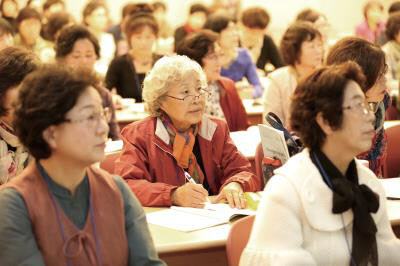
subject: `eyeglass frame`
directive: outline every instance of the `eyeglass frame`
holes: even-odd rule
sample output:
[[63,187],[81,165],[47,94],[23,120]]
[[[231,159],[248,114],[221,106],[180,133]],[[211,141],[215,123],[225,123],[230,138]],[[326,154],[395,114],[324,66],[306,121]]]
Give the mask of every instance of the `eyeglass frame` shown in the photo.
[[65,118],[64,121],[66,123],[80,123],[85,122],[87,123],[91,121],[91,119],[94,119],[94,123],[95,122],[97,123],[93,125],[98,125],[98,124],[101,120],[99,119],[102,119],[108,123],[110,122],[112,114],[111,111],[112,110],[108,107],[104,107],[100,112],[93,112],[90,116],[83,118],[73,119],[69,118]]
[[207,94],[208,97],[211,93],[207,89],[203,88],[201,88],[201,93],[200,91],[199,95],[187,95],[182,98],[180,98],[166,94],[165,96],[168,97],[185,102],[185,100],[189,97],[193,97],[192,101],[196,99],[196,98],[198,99],[206,94]]
[[355,109],[360,112],[360,110],[362,114],[367,115],[371,113],[374,113],[374,110],[370,104],[364,101],[363,101],[358,104],[351,105],[345,106],[342,107],[342,110],[348,110]]

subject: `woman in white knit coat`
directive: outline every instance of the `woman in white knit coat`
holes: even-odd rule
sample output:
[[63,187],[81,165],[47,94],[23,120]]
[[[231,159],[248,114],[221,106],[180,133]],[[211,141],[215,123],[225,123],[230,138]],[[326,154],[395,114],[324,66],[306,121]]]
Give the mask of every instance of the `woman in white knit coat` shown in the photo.
[[307,148],[293,157],[283,166],[275,171],[275,175],[267,185],[254,224],[249,241],[241,257],[240,265],[391,265],[400,265],[400,240],[395,237],[389,222],[386,209],[386,198],[382,187],[375,175],[370,170],[355,159],[356,155],[369,149],[374,130],[373,124],[374,116],[365,102],[365,97],[360,87],[365,79],[358,65],[352,62],[322,68],[316,71],[299,85],[295,91],[291,107],[291,128],[298,133]]

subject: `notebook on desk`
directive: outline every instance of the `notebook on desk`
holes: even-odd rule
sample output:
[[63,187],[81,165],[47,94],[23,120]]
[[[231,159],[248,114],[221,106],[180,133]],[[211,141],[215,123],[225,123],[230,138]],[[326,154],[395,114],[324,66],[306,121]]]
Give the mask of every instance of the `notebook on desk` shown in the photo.
[[157,211],[146,214],[146,216],[148,223],[165,227],[175,230],[186,232],[189,232],[207,228],[222,224],[228,223],[232,219],[238,216],[242,216],[255,215],[256,211],[247,209],[240,209],[230,208],[228,204],[206,204],[205,208],[193,208],[172,206],[171,208],[165,210]]

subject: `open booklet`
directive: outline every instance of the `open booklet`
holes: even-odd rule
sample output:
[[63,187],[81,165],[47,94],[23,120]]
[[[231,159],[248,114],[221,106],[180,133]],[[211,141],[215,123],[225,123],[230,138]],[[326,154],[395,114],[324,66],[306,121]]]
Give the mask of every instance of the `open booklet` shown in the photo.
[[277,159],[279,159],[283,165],[289,158],[289,153],[283,132],[272,127],[264,124],[258,124],[264,156]]
[[216,204],[206,203],[204,208],[193,208],[172,206],[171,208],[164,210],[147,213],[146,215],[148,223],[161,226],[180,231],[188,232],[202,229],[222,224],[227,223],[232,219],[238,216],[256,215],[255,211],[247,209],[240,209],[232,208],[227,204],[220,203]]

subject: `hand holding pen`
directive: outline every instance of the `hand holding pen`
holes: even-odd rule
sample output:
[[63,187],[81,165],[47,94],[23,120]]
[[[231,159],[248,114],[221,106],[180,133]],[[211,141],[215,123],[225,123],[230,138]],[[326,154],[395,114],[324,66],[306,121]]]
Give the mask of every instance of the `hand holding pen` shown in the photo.
[[203,208],[205,203],[208,199],[208,193],[206,189],[200,184],[196,184],[192,177],[185,171],[185,177],[188,182],[182,186],[179,187],[172,192],[171,197],[172,204],[186,207]]

